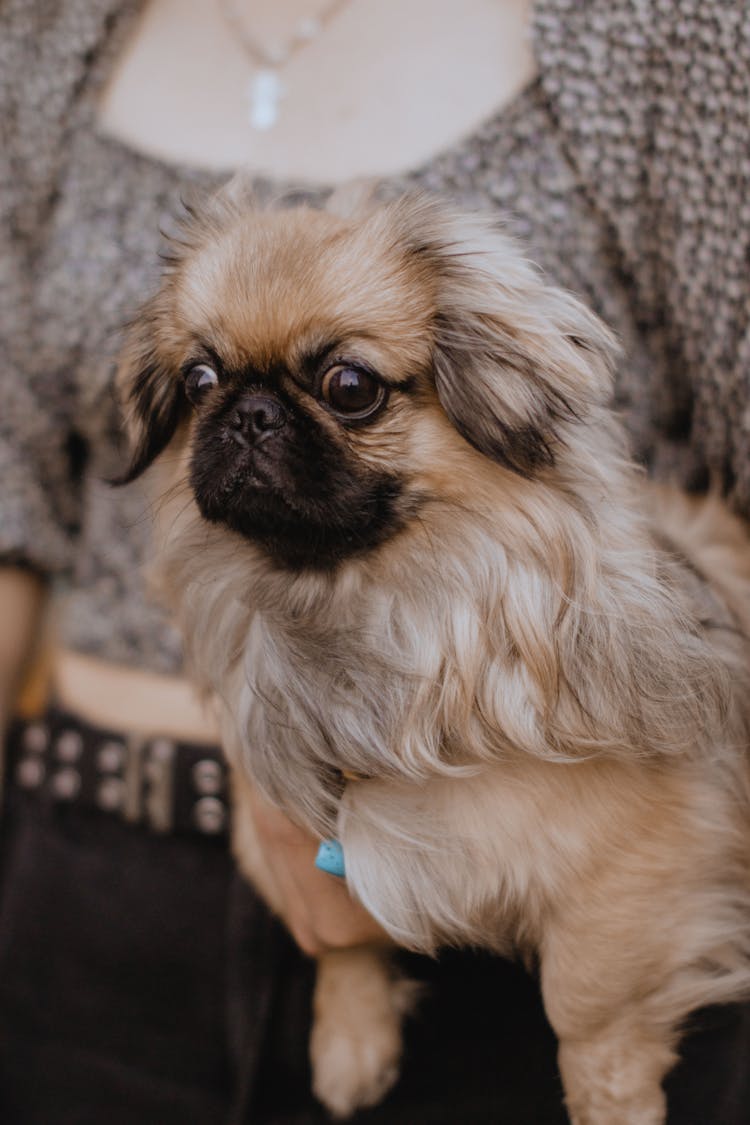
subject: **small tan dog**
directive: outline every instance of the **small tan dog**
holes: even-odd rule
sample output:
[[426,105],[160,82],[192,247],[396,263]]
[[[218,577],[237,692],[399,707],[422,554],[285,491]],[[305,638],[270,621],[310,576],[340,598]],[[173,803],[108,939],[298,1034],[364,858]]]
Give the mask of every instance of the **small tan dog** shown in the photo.
[[[420,952],[465,943],[521,955],[539,967],[546,1010],[557,1035],[568,1110],[576,1125],[659,1125],[666,1116],[661,1081],[674,1062],[683,1020],[697,1006],[736,999],[750,987],[750,642],[750,555],[743,527],[714,500],[695,502],[649,485],[625,456],[620,428],[607,407],[613,339],[574,298],[548,285],[494,226],[418,196],[340,214],[309,209],[257,211],[237,191],[218,196],[188,221],[161,288],[131,330],[121,374],[135,450],[128,480],[151,466],[160,501],[160,567],[198,680],[224,701],[224,743],[236,773],[235,851],[243,868],[274,904],[274,890],[258,866],[243,777],[250,778],[295,821],[343,843],[349,888],[398,943]],[[400,1045],[402,989],[377,953],[356,950],[322,960],[313,1044],[316,1092],[340,1115],[380,1097],[393,1079]],[[355,1021],[341,1003],[342,987],[364,996]]]

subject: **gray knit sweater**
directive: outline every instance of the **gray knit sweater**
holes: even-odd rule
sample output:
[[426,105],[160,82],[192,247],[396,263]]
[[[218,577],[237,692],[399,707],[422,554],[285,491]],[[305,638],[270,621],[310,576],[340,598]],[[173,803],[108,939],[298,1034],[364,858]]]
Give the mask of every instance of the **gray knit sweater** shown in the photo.
[[[617,330],[625,347],[616,394],[638,456],[695,486],[714,474],[740,511],[750,514],[750,268],[750,7],[738,0],[538,0],[533,31],[541,77],[472,136],[406,178],[468,205],[502,211],[552,279],[578,292]],[[96,129],[96,100],[140,4],[134,0],[4,0],[0,6],[0,329],[0,554],[50,574],[66,592],[62,639],[78,650],[167,672],[180,666],[178,639],[148,598],[143,575],[149,548],[149,514],[138,484],[115,492],[103,482],[119,469],[121,452],[112,381],[120,327],[156,283],[159,228],[178,207],[180,191],[187,183],[215,184],[220,179],[158,162],[101,135]]]

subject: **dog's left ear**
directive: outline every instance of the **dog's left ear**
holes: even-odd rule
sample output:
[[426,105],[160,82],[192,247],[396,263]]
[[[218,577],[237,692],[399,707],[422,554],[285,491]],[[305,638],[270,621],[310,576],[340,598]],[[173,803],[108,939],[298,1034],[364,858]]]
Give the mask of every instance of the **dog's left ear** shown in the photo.
[[457,214],[427,197],[415,196],[394,205],[398,227],[438,280],[433,367],[439,401],[457,429],[477,450],[525,476],[555,462],[556,452],[564,445],[567,428],[586,417],[594,405],[606,401],[610,393],[616,341],[604,324],[573,296],[545,282],[537,269],[525,260],[517,245],[484,218]]
[[174,435],[186,406],[182,383],[160,357],[157,326],[160,317],[156,298],[146,306],[128,329],[117,375],[117,387],[125,418],[125,424],[132,451],[130,463],[124,473],[110,482],[116,485],[125,485],[141,475],[167,446]]

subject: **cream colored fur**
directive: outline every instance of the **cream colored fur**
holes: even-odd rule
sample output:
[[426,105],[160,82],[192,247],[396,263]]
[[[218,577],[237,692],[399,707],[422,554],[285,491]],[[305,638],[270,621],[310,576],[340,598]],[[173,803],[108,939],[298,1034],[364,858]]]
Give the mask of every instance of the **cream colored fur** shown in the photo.
[[[302,212],[249,215],[239,203],[220,205],[196,227],[148,322],[166,371],[176,364],[188,325],[199,321],[236,352],[293,348],[312,322],[352,323],[358,340],[369,317],[379,366],[403,362],[423,380],[418,403],[396,393],[383,421],[347,439],[363,463],[393,463],[419,504],[418,515],[381,547],[324,572],[279,570],[256,546],[201,518],[185,487],[192,429],[182,425],[155,471],[160,530],[159,572],[177,613],[197,680],[225,702],[225,745],[232,764],[300,823],[343,842],[350,888],[400,945],[430,953],[446,945],[481,945],[538,963],[547,1013],[560,1041],[560,1061],[570,1116],[575,1125],[661,1125],[665,1112],[661,1081],[676,1058],[682,1022],[697,1006],[736,999],[750,991],[750,834],[748,768],[750,701],[750,557],[745,529],[715,498],[700,502],[651,486],[628,461],[618,424],[607,408],[612,340],[575,300],[546,285],[500,233],[421,200],[409,200],[344,218]],[[341,1114],[376,1096],[393,1073],[400,1005],[388,999],[391,977],[372,966],[376,999],[365,1002],[384,1045],[364,1091],[352,1079],[364,1066],[322,1062],[316,1089]],[[332,979],[358,976],[370,953],[323,966],[313,1045],[316,1058],[352,1059],[357,1048],[333,1047],[326,999],[343,995]],[[239,862],[256,878],[251,830],[239,813],[235,841]],[[274,291],[272,303],[242,295],[242,261],[252,262],[253,294]],[[145,345],[140,340],[123,370],[126,387]],[[339,769],[363,775],[340,790]]]

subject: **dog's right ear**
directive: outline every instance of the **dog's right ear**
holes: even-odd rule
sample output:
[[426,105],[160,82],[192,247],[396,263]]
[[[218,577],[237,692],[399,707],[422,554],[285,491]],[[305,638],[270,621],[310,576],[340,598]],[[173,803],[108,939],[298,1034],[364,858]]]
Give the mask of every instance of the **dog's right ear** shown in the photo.
[[125,420],[125,428],[132,451],[129,465],[125,472],[110,482],[115,485],[124,485],[138,478],[154,461],[170,442],[183,415],[186,403],[182,382],[160,356],[157,327],[159,318],[158,299],[153,299],[129,326],[121,356],[116,385]]
[[176,352],[175,332],[178,320],[171,296],[173,285],[165,280],[178,277],[187,256],[220,235],[236,218],[260,207],[251,179],[244,173],[237,173],[220,189],[208,195],[200,189],[189,191],[182,197],[182,213],[174,216],[171,232],[161,231],[167,243],[161,255],[164,264],[162,288],[143,307],[127,328],[116,380],[117,391],[132,452],[129,465],[123,474],[111,481],[112,485],[124,485],[139,477],[169,444],[187,408],[182,378],[174,371],[177,364],[167,358],[171,344]]

